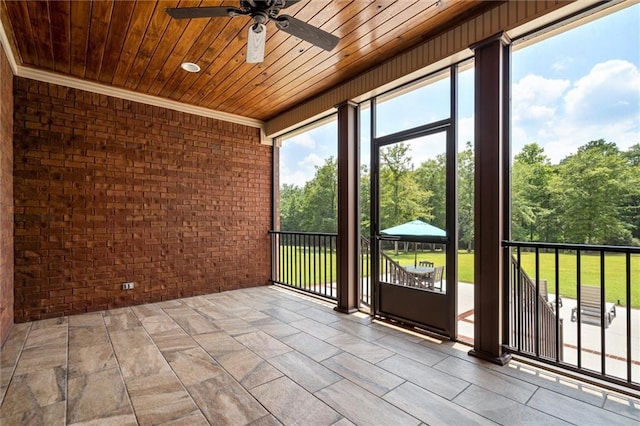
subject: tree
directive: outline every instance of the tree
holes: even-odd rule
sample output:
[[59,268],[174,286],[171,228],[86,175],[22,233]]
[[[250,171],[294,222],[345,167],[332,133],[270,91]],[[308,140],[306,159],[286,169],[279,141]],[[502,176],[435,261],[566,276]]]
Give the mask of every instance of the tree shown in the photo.
[[418,185],[415,179],[415,174],[412,169],[411,158],[407,155],[408,149],[407,145],[400,143],[380,150],[380,215],[381,226],[388,227],[412,220],[419,219],[428,221],[432,219],[431,210],[428,206],[428,201],[431,193]]
[[475,210],[474,201],[474,181],[475,160],[471,142],[467,141],[465,150],[458,154],[458,222],[459,238],[461,243],[466,243],[467,251],[470,253],[473,247],[474,235],[474,214]]
[[446,156],[440,153],[436,158],[425,161],[415,170],[415,179],[420,188],[431,193],[427,201],[427,206],[429,210],[431,218],[430,223],[442,229],[446,229]]
[[401,180],[405,180],[406,176],[411,170],[411,158],[407,156],[408,147],[405,144],[401,143],[393,146],[380,149],[380,166],[381,186],[380,191],[386,196],[381,196],[381,201],[386,200],[386,206],[391,208],[387,213],[393,217],[397,217],[401,208],[400,194],[402,185]]
[[519,240],[537,241],[548,240],[552,235],[557,233],[556,218],[550,183],[553,177],[554,169],[544,151],[538,144],[532,143],[524,146],[521,152],[515,156],[512,174],[512,214],[514,225],[512,229],[513,237]]
[[628,196],[628,200],[623,212],[623,216],[631,228],[632,235],[635,240],[635,245],[640,245],[640,144],[635,144],[628,149],[623,155],[627,163],[628,170],[627,175],[628,186],[630,191]]
[[366,165],[362,165],[360,175],[360,201],[361,223],[361,234],[369,238],[371,226],[370,210],[371,208],[370,187],[370,174]]
[[304,198],[302,212],[302,224],[304,231],[311,232],[337,232],[337,160],[332,156],[327,158],[322,166],[315,166],[316,172],[313,179],[306,183],[304,189]]
[[531,239],[530,235],[536,221],[535,216],[535,209],[528,195],[532,189],[530,168],[523,162],[515,160],[512,168],[511,191],[511,237],[517,241],[525,241]]
[[[472,251],[474,234],[474,155],[471,142],[467,142],[466,149],[458,154],[457,174],[458,178],[458,222],[460,243],[466,245],[468,251]],[[415,178],[420,187],[431,192],[427,206],[432,215],[431,224],[446,230],[446,215],[448,210],[446,204],[446,154],[440,154],[434,159],[423,162],[415,172]]]
[[629,243],[631,239],[631,227],[624,219],[625,204],[631,191],[629,186],[627,162],[615,144],[601,139],[589,143],[578,149],[577,153],[566,158],[559,165],[557,178],[554,183],[559,197],[559,207],[562,214],[563,235],[567,242],[592,244],[612,244]]
[[280,229],[284,231],[302,231],[302,206],[304,198],[304,192],[302,188],[292,184],[283,184],[280,189]]
[[623,155],[628,162],[631,167],[640,167],[640,144],[636,144],[632,146],[631,146],[627,152],[623,153]]
[[[594,244],[640,244],[640,143],[621,153],[615,144],[600,139],[590,142],[578,149],[577,153],[566,158],[558,165],[552,165],[541,147],[534,143],[527,145],[515,157],[512,172],[512,238],[516,240],[571,242]],[[398,144],[381,149],[380,190],[380,212],[382,227],[387,228],[413,219],[422,219],[442,228],[446,227],[446,159],[444,154],[424,162],[414,171],[407,145]],[[322,166],[316,167],[315,177],[302,188],[289,184],[282,185],[280,192],[280,229],[290,231],[337,232],[337,161],[331,156]],[[466,243],[468,251],[472,248],[474,204],[474,162],[472,146],[468,142],[465,150],[458,154],[458,215],[460,244]],[[362,166],[360,179],[361,231],[365,236],[370,234],[370,173],[366,166]]]

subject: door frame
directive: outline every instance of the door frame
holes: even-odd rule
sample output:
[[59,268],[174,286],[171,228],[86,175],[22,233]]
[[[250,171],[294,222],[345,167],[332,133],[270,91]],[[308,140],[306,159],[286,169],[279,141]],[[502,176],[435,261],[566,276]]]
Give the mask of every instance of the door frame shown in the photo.
[[[370,186],[371,202],[370,209],[371,225],[370,238],[372,249],[372,315],[385,317],[430,330],[454,340],[457,338],[457,302],[458,296],[457,287],[458,283],[457,262],[458,240],[457,165],[457,108],[458,86],[458,63],[448,67],[450,83],[450,117],[446,119],[376,138],[376,97],[371,99],[371,118],[370,122],[371,145],[370,154],[371,173]],[[447,285],[446,294],[431,293],[408,288],[389,288],[390,284],[380,283],[380,254],[381,241],[389,238],[380,234],[380,224],[379,205],[380,151],[381,147],[443,132],[446,132],[446,187],[445,191],[446,215],[446,237],[411,237],[411,241],[429,242],[446,244],[446,270],[447,282],[454,285]],[[407,315],[402,314],[406,301],[416,300],[416,304],[407,308]],[[430,310],[439,317],[432,323],[433,318],[422,314]],[[395,240],[408,240],[401,237]]]

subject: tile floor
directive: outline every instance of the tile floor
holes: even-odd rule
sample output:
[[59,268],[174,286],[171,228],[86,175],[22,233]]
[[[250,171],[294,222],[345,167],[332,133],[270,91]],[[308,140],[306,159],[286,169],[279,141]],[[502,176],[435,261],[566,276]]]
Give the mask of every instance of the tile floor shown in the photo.
[[468,347],[406,332],[375,321],[363,314],[344,315],[334,312],[329,304],[275,287],[260,287],[115,310],[15,325],[1,352],[0,425],[111,424],[115,425],[154,424],[306,425],[531,424],[638,424],[640,420],[640,401],[592,387],[514,362],[503,368],[467,356]]

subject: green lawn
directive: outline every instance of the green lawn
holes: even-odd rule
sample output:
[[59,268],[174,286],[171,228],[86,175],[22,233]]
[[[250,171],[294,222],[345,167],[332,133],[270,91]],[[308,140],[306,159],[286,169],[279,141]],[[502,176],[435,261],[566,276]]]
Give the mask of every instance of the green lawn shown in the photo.
[[[624,255],[610,253],[605,256],[606,300],[614,304],[620,301],[621,306],[627,306],[625,290],[626,282],[626,259]],[[572,254],[559,254],[559,266],[560,294],[568,298],[576,299],[576,255]],[[586,285],[600,285],[600,256],[591,254],[581,254],[581,284]],[[462,282],[474,283],[474,254],[459,250],[458,257],[458,280]],[[551,253],[540,253],[540,279],[547,279],[549,284],[549,293],[555,292],[555,256]],[[640,255],[634,255],[631,259],[631,280],[632,284],[631,307],[640,308]],[[535,253],[521,253],[521,260],[525,271],[531,278],[535,278]],[[441,252],[418,252],[418,260],[430,260],[436,265],[445,265],[445,255]],[[397,257],[390,251],[386,254],[403,266],[414,265],[414,252],[400,253]]]
[[283,282],[289,283],[297,287],[305,287],[311,284],[336,282],[336,253],[334,251],[327,255],[322,250],[314,251],[304,250],[300,247],[282,246],[280,251],[281,253],[281,264],[280,277]]
[[[622,306],[628,306],[626,299],[626,255],[610,253],[605,256],[605,287],[606,291],[605,298],[608,302],[615,303],[619,301]],[[576,299],[576,285],[577,281],[576,272],[576,254],[559,254],[559,267],[560,295]],[[601,281],[600,274],[600,255],[582,254],[581,259],[581,284],[599,286]],[[540,278],[549,280],[549,293],[555,292],[555,255],[550,253],[540,253]],[[640,255],[634,255],[631,259],[631,282],[632,286],[631,307],[640,308]],[[535,277],[535,253],[522,253],[522,264],[530,277]]]
[[[336,278],[336,261],[335,252],[325,258],[320,252],[313,255],[306,253],[306,259],[299,248],[288,253],[297,253],[297,262],[290,262],[287,268],[290,274],[290,282],[305,285],[310,283],[335,282]],[[627,306],[625,290],[626,278],[626,260],[624,255],[608,254],[605,261],[606,295],[606,301],[614,303],[620,302],[621,306]],[[576,259],[575,254],[560,254],[559,261],[560,295],[569,298],[576,299]],[[582,284],[599,285],[600,258],[596,255],[584,254],[581,257]],[[458,254],[458,280],[462,282],[474,283],[474,254],[461,250]],[[550,253],[540,253],[540,278],[548,280],[550,293],[555,292],[555,264],[554,255]],[[633,255],[631,261],[631,272],[632,288],[631,307],[640,308],[640,255]],[[417,256],[418,260],[431,260],[436,265],[445,265],[445,256],[443,252],[420,251]],[[396,257],[392,250],[384,252],[403,266],[414,265],[414,252],[410,251],[406,253],[400,252]],[[526,272],[531,278],[535,278],[535,257],[533,253],[522,253],[522,263]],[[307,263],[311,265],[311,272],[300,266]],[[285,248],[282,248],[283,260],[285,256]],[[280,266],[285,267],[284,263]]]

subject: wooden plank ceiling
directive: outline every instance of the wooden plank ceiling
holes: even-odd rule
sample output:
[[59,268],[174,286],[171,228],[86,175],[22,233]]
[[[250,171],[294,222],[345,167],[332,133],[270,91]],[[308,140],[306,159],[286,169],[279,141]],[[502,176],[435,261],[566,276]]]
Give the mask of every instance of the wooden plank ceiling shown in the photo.
[[[171,19],[163,10],[168,7],[218,6],[239,6],[238,0],[125,1],[27,1],[3,0],[1,11],[4,26],[13,45],[14,55],[20,65],[57,73],[220,111],[266,120],[323,91],[433,36],[448,26],[495,6],[492,2],[461,0],[321,0],[301,1],[282,11],[342,38],[337,47],[330,53],[278,30],[272,22],[268,22],[265,61],[260,64],[245,64],[246,38],[250,19],[246,17],[181,20]],[[181,62],[196,62],[203,70],[193,75],[181,69]]]

